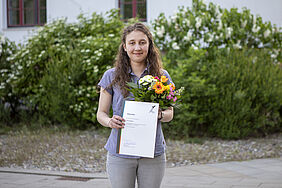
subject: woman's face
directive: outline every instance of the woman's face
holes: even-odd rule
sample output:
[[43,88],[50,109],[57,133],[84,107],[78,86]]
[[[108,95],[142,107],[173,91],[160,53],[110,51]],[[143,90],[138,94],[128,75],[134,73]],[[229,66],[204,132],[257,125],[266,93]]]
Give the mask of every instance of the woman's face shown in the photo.
[[133,31],[127,35],[126,38],[125,44],[123,45],[124,49],[127,53],[130,59],[131,63],[145,63],[146,58],[148,53],[149,46],[149,42],[148,38],[143,32],[139,31]]

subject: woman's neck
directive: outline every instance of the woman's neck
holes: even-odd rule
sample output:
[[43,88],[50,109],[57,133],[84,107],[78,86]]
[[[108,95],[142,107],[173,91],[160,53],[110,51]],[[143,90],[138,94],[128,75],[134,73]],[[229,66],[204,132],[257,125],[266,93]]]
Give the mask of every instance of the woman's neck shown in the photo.
[[131,62],[131,67],[134,74],[135,74],[139,79],[141,75],[144,71],[146,67],[146,64],[144,63],[137,63]]

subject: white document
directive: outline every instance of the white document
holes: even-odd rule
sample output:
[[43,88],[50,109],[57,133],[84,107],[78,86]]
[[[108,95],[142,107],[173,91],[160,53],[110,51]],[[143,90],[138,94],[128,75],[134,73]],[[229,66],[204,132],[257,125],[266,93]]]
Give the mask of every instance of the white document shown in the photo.
[[125,101],[123,113],[123,117],[125,120],[125,127],[121,130],[119,139],[119,148],[117,148],[119,154],[138,156],[143,157],[154,158],[155,145],[156,137],[157,126],[159,105],[158,103],[141,102],[133,101]]

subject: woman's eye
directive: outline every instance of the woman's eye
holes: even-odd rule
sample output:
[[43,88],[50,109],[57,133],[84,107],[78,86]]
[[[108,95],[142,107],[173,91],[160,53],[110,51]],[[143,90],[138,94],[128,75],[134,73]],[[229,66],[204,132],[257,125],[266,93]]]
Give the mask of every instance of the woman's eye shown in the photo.
[[132,45],[136,44],[133,42],[128,43],[131,45]]

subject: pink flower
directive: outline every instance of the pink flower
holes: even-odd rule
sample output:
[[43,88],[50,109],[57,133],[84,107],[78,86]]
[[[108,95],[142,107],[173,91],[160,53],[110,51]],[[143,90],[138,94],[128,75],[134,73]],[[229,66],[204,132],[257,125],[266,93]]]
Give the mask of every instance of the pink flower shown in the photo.
[[166,98],[169,100],[173,99],[174,98],[170,95],[169,94]]
[[174,97],[173,101],[176,102],[177,98],[178,97]]
[[159,77],[157,76],[155,76],[155,80],[156,79],[160,81]]

